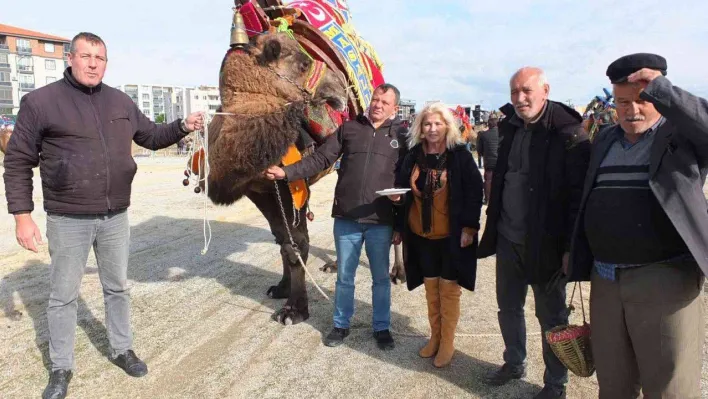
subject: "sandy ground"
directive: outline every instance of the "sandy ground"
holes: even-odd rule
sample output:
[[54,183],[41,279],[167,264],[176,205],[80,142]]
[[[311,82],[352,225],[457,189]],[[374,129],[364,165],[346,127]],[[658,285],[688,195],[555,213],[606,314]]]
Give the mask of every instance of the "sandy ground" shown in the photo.
[[[416,355],[428,330],[423,289],[410,292],[402,285],[392,287],[392,328],[396,333],[396,349],[385,353],[377,349],[371,335],[371,279],[365,256],[357,277],[356,320],[345,346],[327,349],[320,340],[331,328],[332,305],[308,282],[311,318],[300,325],[284,327],[270,320],[270,316],[283,302],[265,297],[267,287],[278,282],[281,275],[280,255],[263,217],[247,199],[229,207],[208,207],[214,237],[207,255],[199,254],[203,246],[201,198],[181,185],[184,158],[140,158],[130,210],[132,237],[129,276],[132,286],[132,320],[136,351],[148,364],[150,373],[142,379],[131,378],[107,360],[108,345],[104,323],[102,295],[94,257],[90,255],[78,303],[79,309],[76,348],[76,372],[69,389],[70,398],[93,398],[332,397],[420,398],[435,397],[476,398],[530,398],[543,387],[543,367],[539,329],[534,313],[533,294],[527,297],[528,377],[496,389],[484,385],[481,377],[501,364],[503,347],[496,316],[493,258],[480,261],[476,292],[464,292],[456,355],[451,366],[440,371]],[[0,398],[39,397],[47,381],[48,333],[45,309],[49,290],[47,245],[37,254],[20,250],[14,239],[14,224],[3,197],[0,206]],[[318,284],[332,297],[336,276],[317,269],[335,256],[329,212],[335,176],[329,176],[313,188],[312,208],[317,218],[310,225],[312,248],[308,267]],[[570,376],[568,398],[597,398],[597,379]],[[38,176],[35,180],[35,219],[43,233],[47,230]],[[704,361],[704,397],[708,396],[707,371]],[[573,322],[581,322],[578,302]]]

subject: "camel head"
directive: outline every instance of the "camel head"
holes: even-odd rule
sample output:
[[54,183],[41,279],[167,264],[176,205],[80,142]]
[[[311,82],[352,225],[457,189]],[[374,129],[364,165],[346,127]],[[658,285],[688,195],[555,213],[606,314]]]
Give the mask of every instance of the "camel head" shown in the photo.
[[326,104],[334,110],[341,111],[346,107],[347,85],[344,76],[341,72],[328,68],[322,63],[314,60],[304,53],[297,41],[285,33],[268,32],[251,38],[246,48],[235,47],[228,51],[223,61],[220,73],[220,90],[224,109],[236,107],[250,100],[272,105],[306,101],[315,106],[322,106]]
[[[315,79],[320,81],[312,88],[311,100],[317,104],[326,103],[336,110],[342,111],[346,104],[346,83],[342,73],[328,68],[321,62],[314,60],[304,52],[296,40],[284,33],[267,33],[255,37],[253,41],[254,52],[259,64],[271,70],[284,79],[293,81],[301,88],[308,87],[308,80]],[[313,76],[319,68],[325,68],[320,77]]]

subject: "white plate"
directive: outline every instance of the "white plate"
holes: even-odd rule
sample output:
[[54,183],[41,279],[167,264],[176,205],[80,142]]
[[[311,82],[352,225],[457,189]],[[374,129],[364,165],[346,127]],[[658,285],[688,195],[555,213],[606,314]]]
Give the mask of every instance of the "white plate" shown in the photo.
[[404,194],[411,190],[410,188],[390,188],[392,189],[388,189],[377,191],[376,190],[376,194],[383,196],[392,195]]

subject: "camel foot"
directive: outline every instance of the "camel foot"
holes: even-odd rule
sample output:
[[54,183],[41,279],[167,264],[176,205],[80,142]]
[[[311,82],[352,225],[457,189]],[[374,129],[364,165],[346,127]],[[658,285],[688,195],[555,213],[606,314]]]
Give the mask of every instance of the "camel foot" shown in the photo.
[[332,261],[323,265],[320,269],[322,272],[331,273],[336,273],[337,271],[337,265],[336,261]]
[[287,305],[281,309],[277,311],[273,314],[272,318],[279,323],[285,325],[294,325],[303,322],[309,318],[309,313],[307,309],[301,310],[297,310],[291,306]]
[[276,285],[269,287],[266,293],[267,296],[273,299],[284,299],[290,297],[290,283],[281,281],[278,285]]

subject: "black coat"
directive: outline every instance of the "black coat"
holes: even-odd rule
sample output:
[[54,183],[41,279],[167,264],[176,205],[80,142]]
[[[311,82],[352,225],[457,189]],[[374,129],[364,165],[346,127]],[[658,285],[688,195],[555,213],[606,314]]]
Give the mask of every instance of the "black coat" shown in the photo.
[[332,217],[352,220],[362,223],[393,225],[393,211],[390,199],[377,195],[376,191],[391,188],[394,181],[397,162],[404,151],[407,130],[400,119],[388,120],[376,130],[365,115],[360,115],[354,120],[346,122],[324,141],[312,155],[284,168],[288,180],[292,181],[310,177],[330,167],[341,155],[341,163],[338,172],[338,179],[334,195]]
[[[661,76],[653,80],[640,95],[642,99],[652,103],[667,121],[656,131],[650,157],[649,184],[652,192],[682,238],[704,274],[708,276],[708,214],[705,196],[703,189],[708,171],[708,101],[675,86],[665,77]],[[594,259],[585,232],[584,213],[587,200],[593,188],[600,165],[613,142],[613,138],[621,127],[617,124],[600,131],[593,143],[592,156],[572,243],[569,270],[570,281],[581,281],[590,279]]]
[[33,91],[22,98],[16,126],[9,143],[4,161],[4,177],[9,213],[33,212],[32,185],[33,168],[39,165],[44,197],[44,209],[49,212],[72,214],[101,214],[128,208],[130,203],[131,186],[137,167],[131,153],[131,141],[154,151],[175,144],[187,134],[179,129],[180,121],[158,125],[148,119],[125,93],[104,84],[89,89],[76,81],[68,67],[63,79]]
[[483,156],[484,166],[484,170],[494,170],[497,165],[499,137],[499,132],[497,127],[492,127],[485,131],[479,133],[477,152]]
[[[458,284],[469,290],[474,290],[476,275],[476,254],[478,243],[477,237],[472,245],[464,248],[460,247],[463,226],[479,230],[483,193],[482,177],[472,155],[464,145],[459,145],[449,152],[447,162],[447,175],[449,187],[450,247],[450,260],[458,272]],[[402,205],[396,207],[396,219],[395,230],[401,232],[403,236],[403,253],[406,272],[408,289],[412,290],[423,284],[423,277],[416,248],[407,244],[412,233],[408,226],[408,212],[413,203],[413,195],[410,191],[404,198]],[[402,161],[396,177],[396,187],[410,188],[410,178],[412,174],[417,154],[423,149],[419,145],[411,149]]]
[[[525,244],[526,248],[525,275],[528,283],[537,284],[549,282],[561,268],[563,254],[569,251],[573,228],[580,204],[585,176],[590,156],[590,143],[581,126],[582,118],[576,111],[561,103],[549,101],[545,111],[532,134],[529,155],[530,169],[528,181],[528,210]],[[477,255],[482,258],[494,255],[496,251],[498,232],[497,228],[502,208],[502,195],[512,141],[517,128],[510,121],[517,116],[510,116],[509,121],[500,125],[500,145],[497,166],[494,172],[486,225]]]

